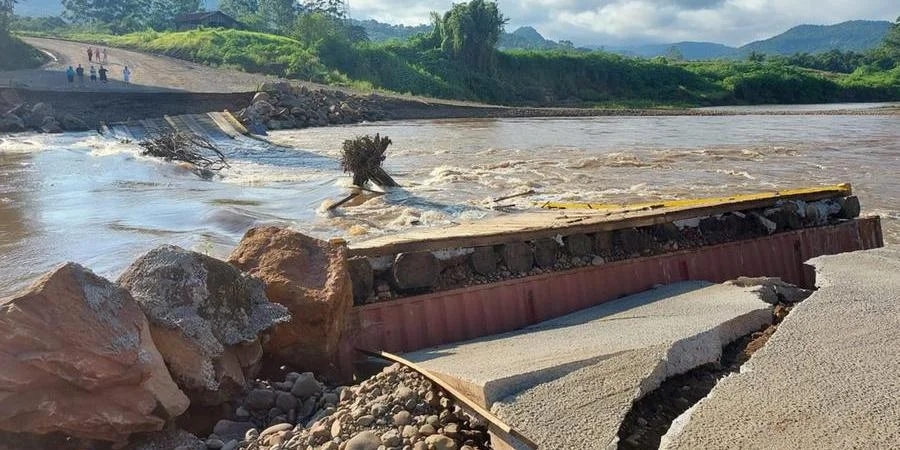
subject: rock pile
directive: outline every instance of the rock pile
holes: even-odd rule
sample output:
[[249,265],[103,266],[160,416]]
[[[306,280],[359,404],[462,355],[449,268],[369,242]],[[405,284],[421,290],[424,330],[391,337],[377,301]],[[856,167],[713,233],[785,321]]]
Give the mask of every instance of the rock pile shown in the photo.
[[354,95],[335,90],[310,89],[306,87],[282,82],[282,83],[266,83],[253,98],[250,106],[237,112],[237,117],[247,125],[257,125],[272,130],[311,127],[382,120],[386,117],[380,108],[377,97]]
[[71,114],[56,112],[49,103],[39,103],[32,105],[22,103],[0,114],[0,132],[20,132],[32,130],[48,133],[61,133],[65,131],[86,131],[90,129],[85,122]]
[[406,367],[395,364],[358,385],[333,389],[326,388],[310,374],[289,373],[283,382],[273,383],[261,382],[249,393],[235,413],[236,421],[222,420],[216,425],[214,434],[206,440],[207,448],[243,449],[360,450],[396,449],[417,450],[470,450],[491,448],[486,424],[465,412],[428,380]]

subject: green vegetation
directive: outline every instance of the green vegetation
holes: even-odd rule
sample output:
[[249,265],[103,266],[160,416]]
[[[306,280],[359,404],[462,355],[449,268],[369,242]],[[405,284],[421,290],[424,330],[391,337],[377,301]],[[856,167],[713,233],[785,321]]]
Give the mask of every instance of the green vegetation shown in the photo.
[[327,83],[347,83],[347,78],[330,70],[320,62],[318,58],[298,42],[290,38],[248,31],[215,29],[211,30],[194,30],[182,32],[158,32],[152,31],[133,33],[119,36],[93,33],[71,33],[66,35],[70,39],[116,47],[132,49],[165,55],[209,65],[231,67],[250,72],[266,73],[291,78]]
[[19,40],[9,34],[9,30],[13,15],[13,10],[16,0],[0,0],[0,70],[18,69],[36,67],[40,65],[43,61],[43,54]]
[[[683,61],[677,47],[666,56],[649,59],[631,58],[599,51],[586,51],[563,45],[553,50],[496,50],[505,21],[496,4],[488,0],[457,4],[443,15],[435,14],[429,32],[416,34],[406,40],[370,42],[363,28],[343,18],[344,11],[336,0],[315,0],[296,8],[291,0],[222,0],[221,6],[238,16],[255,31],[205,29],[182,32],[141,31],[120,35],[96,32],[104,23],[60,24],[54,21],[15,21],[13,27],[25,31],[47,26],[54,30],[42,30],[77,40],[157,53],[208,64],[299,79],[444,98],[474,100],[507,104],[548,105],[632,105],[639,106],[838,102],[900,100],[900,23],[893,25],[881,47],[864,53],[838,50],[821,54],[799,54],[788,57],[752,53],[747,60]],[[534,40],[536,32],[524,31],[518,37]]]

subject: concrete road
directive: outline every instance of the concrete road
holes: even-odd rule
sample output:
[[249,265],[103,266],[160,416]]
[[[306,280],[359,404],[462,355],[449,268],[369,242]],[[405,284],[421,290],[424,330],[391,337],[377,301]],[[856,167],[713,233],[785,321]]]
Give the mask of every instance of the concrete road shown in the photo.
[[792,311],[763,349],[756,353],[738,374],[731,375],[719,383],[707,397],[678,419],[664,439],[661,448],[674,449],[879,449],[900,448],[900,248],[894,247],[815,258],[810,262],[816,267],[818,291]]
[[602,449],[616,442],[618,430],[633,401],[656,388],[668,377],[718,360],[725,345],[770,323],[772,319],[771,305],[763,302],[756,288],[687,281],[627,297],[514,332],[404,355],[441,376],[483,404],[490,405],[495,413],[546,449]]
[[[88,61],[87,48],[98,46],[90,44],[52,39],[25,37],[24,41],[53,56],[53,61],[38,69],[0,72],[0,86],[14,86],[40,90],[85,91],[95,92],[114,91],[163,92],[181,91],[211,93],[244,92],[255,91],[260,84],[280,80],[271,76],[247,73],[231,69],[215,68],[169,57],[153,55],[115,48],[109,48],[109,84],[91,83],[87,78],[87,71],[92,63]],[[79,63],[87,70],[83,86],[77,82],[71,85],[66,81],[64,72],[69,65],[76,67]],[[122,72],[126,64],[132,72],[130,85],[124,84]],[[95,61],[94,66],[100,68]]]

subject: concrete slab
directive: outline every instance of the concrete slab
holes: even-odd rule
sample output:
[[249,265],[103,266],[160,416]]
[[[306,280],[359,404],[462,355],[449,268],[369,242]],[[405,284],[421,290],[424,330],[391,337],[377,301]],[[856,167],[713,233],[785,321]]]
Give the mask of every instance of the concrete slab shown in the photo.
[[759,288],[686,281],[627,297],[518,331],[403,355],[434,372],[495,412],[500,417],[540,444],[543,449],[604,448],[616,442],[617,431],[633,400],[656,388],[666,378],[718,360],[725,345],[770,323],[772,319],[771,306],[760,299]]
[[900,448],[900,348],[897,344],[900,340],[900,248],[870,250],[816,258],[809,262],[816,267],[819,290],[792,311],[766,345],[743,366],[741,372],[723,379],[707,397],[678,419],[663,440],[661,448],[675,449],[731,448],[754,449],[793,449]]

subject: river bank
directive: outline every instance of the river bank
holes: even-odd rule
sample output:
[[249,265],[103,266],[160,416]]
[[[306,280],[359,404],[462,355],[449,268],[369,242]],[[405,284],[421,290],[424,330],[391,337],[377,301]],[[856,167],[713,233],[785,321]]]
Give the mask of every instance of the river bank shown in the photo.
[[[342,90],[311,88],[297,83],[267,83],[260,88],[266,97],[257,96],[258,92],[230,93],[160,92],[109,92],[49,91],[7,88],[0,88],[0,132],[42,131],[40,122],[28,124],[28,117],[21,114],[22,105],[30,108],[39,103],[49,105],[60,114],[77,118],[90,129],[96,129],[102,124],[226,110],[241,111],[255,103],[254,98],[270,101],[271,109],[267,106],[255,112],[248,122],[255,120],[266,129],[290,129],[387,120],[490,118],[689,116],[798,115],[849,115],[860,116],[900,114],[900,107],[895,104],[874,104],[870,107],[856,105],[852,108],[829,107],[787,108],[781,105],[769,109],[764,106],[708,108],[564,108],[511,107],[406,96],[349,93]],[[62,131],[84,131],[62,127]]]

